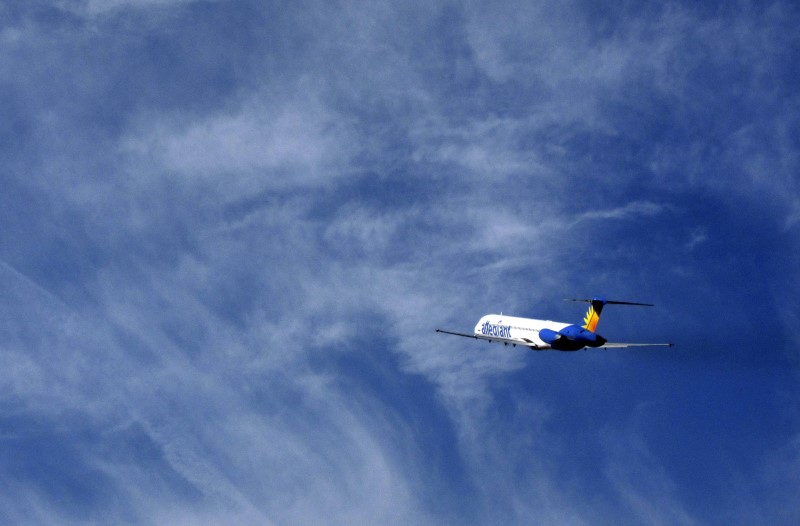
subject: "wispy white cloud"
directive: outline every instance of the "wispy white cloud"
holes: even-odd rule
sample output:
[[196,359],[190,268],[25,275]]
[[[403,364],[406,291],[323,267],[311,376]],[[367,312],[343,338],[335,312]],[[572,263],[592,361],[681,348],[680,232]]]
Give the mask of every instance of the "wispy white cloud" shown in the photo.
[[297,100],[266,103],[255,98],[232,111],[206,117],[184,124],[155,117],[154,122],[144,122],[140,129],[123,140],[123,153],[133,157],[132,162],[140,166],[149,163],[161,170],[204,184],[213,184],[226,196],[250,195],[268,189],[301,187],[311,182],[318,184],[333,184],[349,160],[358,150],[357,142],[345,119],[313,99],[313,95],[302,96]]
[[[209,0],[77,0],[54,0],[53,3],[63,9],[72,10],[80,14],[91,16],[108,14],[124,8],[139,10],[166,9],[178,7],[183,5],[205,1]],[[213,2],[224,2],[228,0],[210,0]]]
[[[457,166],[462,168],[461,178],[465,180],[473,179],[477,183],[491,181],[495,184],[510,176],[524,175],[531,179],[542,176],[542,171],[548,169],[538,158],[538,149],[520,149],[519,144],[537,123],[522,119],[490,117],[457,126],[450,125],[446,120],[429,118],[419,121],[411,131],[416,147],[412,157],[414,161],[431,163],[449,167]],[[491,192],[492,188],[486,188],[486,192]]]
[[614,209],[606,210],[596,210],[583,213],[577,218],[576,222],[598,219],[625,219],[630,217],[645,216],[643,217],[653,216],[662,212],[665,207],[661,205],[647,201],[636,201]]
[[[377,519],[387,523],[425,522],[425,511],[416,506],[409,480],[397,474],[408,472],[408,462],[415,463],[412,443],[389,409],[351,392],[345,397],[335,378],[326,379],[307,369],[311,363],[303,342],[304,329],[298,326],[295,333],[271,337],[271,333],[236,335],[224,329],[225,334],[211,334],[195,349],[178,344],[158,326],[173,319],[176,307],[201,319],[194,321],[206,331],[226,325],[200,305],[192,305],[181,288],[155,289],[145,285],[147,294],[131,297],[131,292],[116,287],[104,301],[107,318],[81,322],[82,328],[74,330],[47,318],[58,314],[27,314],[31,323],[45,325],[55,333],[36,340],[6,340],[3,357],[8,363],[3,399],[24,398],[29,412],[54,418],[65,411],[80,412],[102,428],[116,428],[127,420],[141,424],[169,466],[212,503],[211,512],[222,506],[245,523],[283,522],[308,523],[323,521],[338,524]],[[94,460],[129,504],[163,501],[166,512],[172,488],[166,487],[160,497],[150,491],[152,482],[139,489],[131,484],[143,477],[136,467],[99,454]],[[105,328],[121,327],[132,336],[144,342],[149,358],[122,349],[111,337],[101,338],[90,326]],[[138,518],[160,523],[165,517],[143,513]],[[209,520],[200,507],[193,513],[201,523]],[[285,321],[277,325],[278,332],[291,327]],[[44,303],[39,310],[48,313],[54,306]],[[284,359],[263,360],[280,353]],[[38,354],[24,360],[34,348]],[[295,407],[283,406],[295,398]],[[396,447],[406,452],[399,458]]]
[[605,473],[612,486],[626,506],[623,513],[633,522],[641,522],[651,524],[672,524],[691,525],[700,523],[681,504],[676,492],[676,485],[670,478],[663,466],[651,454],[642,440],[630,431],[622,433],[608,431],[603,440],[609,452]]
[[692,230],[689,241],[687,242],[685,246],[687,250],[691,251],[697,246],[707,241],[708,240],[707,229],[699,227]]

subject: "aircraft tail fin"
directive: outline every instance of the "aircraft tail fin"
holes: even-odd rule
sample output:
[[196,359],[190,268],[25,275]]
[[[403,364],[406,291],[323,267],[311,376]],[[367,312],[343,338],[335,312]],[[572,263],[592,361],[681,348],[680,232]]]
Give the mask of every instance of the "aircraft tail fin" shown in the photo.
[[603,307],[608,304],[644,306],[654,306],[650,304],[630,302],[605,300],[603,297],[595,297],[591,299],[569,299],[565,301],[569,301],[586,302],[591,304],[585,315],[582,327],[592,332],[595,332]]

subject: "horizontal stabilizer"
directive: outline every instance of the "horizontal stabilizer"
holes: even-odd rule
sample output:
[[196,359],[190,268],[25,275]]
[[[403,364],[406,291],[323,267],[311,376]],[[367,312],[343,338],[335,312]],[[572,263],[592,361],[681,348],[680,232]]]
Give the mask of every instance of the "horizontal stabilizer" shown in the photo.
[[607,343],[599,347],[602,348],[619,348],[636,347],[640,347],[663,346],[672,347],[675,345],[672,343]]
[[655,306],[652,304],[633,302],[619,301],[607,300],[600,298],[594,298],[592,299],[566,299],[563,301],[583,302],[588,303],[599,302],[603,304],[621,305],[644,306]]

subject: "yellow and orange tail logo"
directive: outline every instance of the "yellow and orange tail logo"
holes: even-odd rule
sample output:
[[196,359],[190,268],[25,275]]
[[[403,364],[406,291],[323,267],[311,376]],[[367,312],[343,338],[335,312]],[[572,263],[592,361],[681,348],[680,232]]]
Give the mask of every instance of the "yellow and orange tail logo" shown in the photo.
[[583,328],[588,330],[594,332],[599,321],[600,315],[599,310],[595,310],[594,305],[589,307],[589,308],[584,318],[584,323]]

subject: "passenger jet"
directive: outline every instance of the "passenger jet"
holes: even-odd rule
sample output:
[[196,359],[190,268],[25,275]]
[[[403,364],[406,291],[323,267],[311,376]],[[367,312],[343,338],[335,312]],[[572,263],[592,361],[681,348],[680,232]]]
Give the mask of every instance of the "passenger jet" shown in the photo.
[[604,305],[621,305],[654,306],[650,304],[607,300],[601,297],[595,297],[591,299],[572,299],[566,301],[573,301],[591,303],[582,324],[574,324],[491,314],[482,317],[476,325],[473,334],[436,329],[436,332],[508,344],[525,346],[535,350],[575,351],[586,348],[615,348],[657,346],[672,346],[672,343],[609,343],[606,339],[595,332]]

